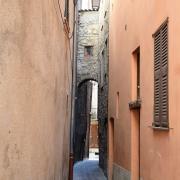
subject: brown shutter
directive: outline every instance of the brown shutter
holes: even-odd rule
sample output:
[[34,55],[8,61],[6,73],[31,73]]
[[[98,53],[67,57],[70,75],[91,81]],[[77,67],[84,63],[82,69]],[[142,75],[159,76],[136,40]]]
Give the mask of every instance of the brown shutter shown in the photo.
[[155,73],[154,84],[154,125],[158,127],[168,127],[168,25],[167,20],[159,29],[155,34],[154,37],[154,69]]
[[162,42],[162,49],[161,62],[162,70],[161,74],[162,78],[161,82],[162,90],[162,97],[161,102],[162,106],[161,113],[161,126],[164,127],[168,127],[168,26],[166,23],[165,26],[163,26],[161,30]]
[[154,67],[155,74],[154,83],[154,122],[155,126],[160,126],[160,108],[161,110],[160,104],[161,106],[160,101],[160,83],[161,81],[160,76],[161,72],[160,74],[161,62],[161,36],[160,32],[158,32],[155,37],[154,40],[154,60],[155,58]]

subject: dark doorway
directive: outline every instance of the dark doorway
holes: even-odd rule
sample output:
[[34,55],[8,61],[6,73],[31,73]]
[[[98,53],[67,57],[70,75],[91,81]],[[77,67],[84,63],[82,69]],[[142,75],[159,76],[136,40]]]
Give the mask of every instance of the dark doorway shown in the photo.
[[99,160],[99,156],[98,129],[98,120],[97,116],[98,106],[98,84],[97,82],[92,80],[88,80],[88,81],[83,82],[78,86],[77,93],[76,107],[75,118],[75,122],[74,143],[74,154],[75,162],[84,160],[85,159],[94,159]]

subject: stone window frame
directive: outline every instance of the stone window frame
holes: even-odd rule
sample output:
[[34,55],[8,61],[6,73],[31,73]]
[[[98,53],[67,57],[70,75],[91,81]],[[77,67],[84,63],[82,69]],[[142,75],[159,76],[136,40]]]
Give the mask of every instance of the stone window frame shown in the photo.
[[84,55],[85,59],[89,59],[89,58],[93,57],[94,46],[92,45],[87,45],[85,46],[84,47]]

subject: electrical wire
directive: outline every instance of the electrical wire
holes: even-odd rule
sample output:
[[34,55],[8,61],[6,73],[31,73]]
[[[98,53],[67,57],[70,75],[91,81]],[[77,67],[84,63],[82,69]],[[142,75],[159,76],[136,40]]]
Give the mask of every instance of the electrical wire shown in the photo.
[[64,20],[62,11],[60,2],[61,1],[57,0],[58,4],[58,9],[60,13],[60,18],[58,14],[58,13],[54,0],[53,1],[54,7],[58,18],[59,18],[63,25],[66,37],[70,40],[70,38],[71,40],[74,34],[75,24],[76,23],[73,23],[73,27],[72,34],[71,32],[69,36],[69,32],[67,30],[67,26],[65,25],[66,23]]
[[[62,11],[61,7],[60,2],[61,1],[57,0],[58,4],[58,8],[60,13],[60,17],[59,18],[59,14],[56,7],[55,0],[53,0],[54,8],[56,12],[56,14],[59,20],[60,21],[62,22],[64,29],[65,35],[68,39],[69,53],[70,59],[72,59],[72,55],[71,44],[70,40],[71,40],[74,34],[75,24],[74,22],[73,25],[73,30],[70,36],[69,37],[69,32],[67,30],[67,25],[66,27],[65,22],[64,20]],[[68,75],[68,81],[69,89],[71,85],[70,84],[70,79]],[[69,63],[67,66],[66,72],[67,70],[67,74],[69,74],[68,71]]]

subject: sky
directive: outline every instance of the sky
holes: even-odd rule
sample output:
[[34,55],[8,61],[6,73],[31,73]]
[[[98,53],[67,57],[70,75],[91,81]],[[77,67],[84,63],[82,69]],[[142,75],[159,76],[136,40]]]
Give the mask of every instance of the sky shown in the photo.
[[82,4],[81,10],[82,9],[92,9],[92,0],[81,0]]

